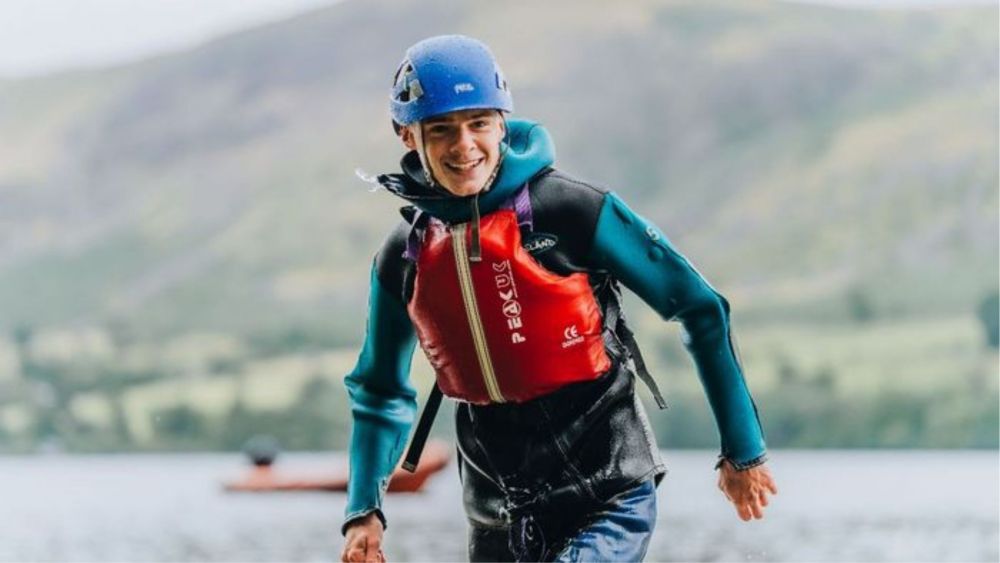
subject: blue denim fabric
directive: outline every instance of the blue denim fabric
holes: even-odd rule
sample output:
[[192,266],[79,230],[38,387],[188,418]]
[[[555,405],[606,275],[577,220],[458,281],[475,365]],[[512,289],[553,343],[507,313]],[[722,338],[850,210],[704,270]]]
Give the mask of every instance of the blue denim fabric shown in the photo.
[[616,498],[613,506],[571,538],[565,548],[556,556],[555,561],[565,562],[576,561],[608,561],[623,562],[641,561],[645,556],[657,518],[656,490],[652,480],[646,482]]
[[[586,519],[586,524],[567,538],[551,537],[545,538],[533,520],[526,526],[524,521],[510,528],[492,528],[471,524],[469,536],[469,561],[532,561],[543,560],[566,561],[641,561],[645,555],[656,521],[656,494],[654,482],[650,479],[611,500],[605,508]],[[557,554],[546,550],[562,546]]]

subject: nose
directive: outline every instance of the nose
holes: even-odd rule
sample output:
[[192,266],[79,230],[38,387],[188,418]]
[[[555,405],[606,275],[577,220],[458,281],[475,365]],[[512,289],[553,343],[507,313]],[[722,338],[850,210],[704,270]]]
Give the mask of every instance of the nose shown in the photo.
[[458,130],[458,131],[453,148],[458,154],[465,154],[475,147],[474,136],[472,131],[467,127],[462,126]]

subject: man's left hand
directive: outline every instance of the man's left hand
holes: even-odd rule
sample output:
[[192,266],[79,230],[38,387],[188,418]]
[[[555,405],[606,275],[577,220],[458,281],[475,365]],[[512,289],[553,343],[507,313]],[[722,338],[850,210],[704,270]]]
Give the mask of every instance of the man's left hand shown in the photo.
[[737,471],[728,460],[721,463],[718,484],[719,488],[734,505],[740,518],[745,521],[764,518],[763,510],[768,504],[768,494],[776,495],[778,491],[768,468],[764,465],[760,465],[741,471]]

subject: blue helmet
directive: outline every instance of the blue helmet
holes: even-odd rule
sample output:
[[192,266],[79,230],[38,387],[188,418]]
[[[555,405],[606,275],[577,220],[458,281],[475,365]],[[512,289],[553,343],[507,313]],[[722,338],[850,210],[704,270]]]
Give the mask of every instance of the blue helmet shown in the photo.
[[404,60],[397,71],[391,95],[391,112],[394,125],[403,126],[449,112],[470,109],[495,109],[512,112],[513,102],[504,75],[488,47],[480,41],[462,35],[447,35],[428,38],[417,43],[408,49]]

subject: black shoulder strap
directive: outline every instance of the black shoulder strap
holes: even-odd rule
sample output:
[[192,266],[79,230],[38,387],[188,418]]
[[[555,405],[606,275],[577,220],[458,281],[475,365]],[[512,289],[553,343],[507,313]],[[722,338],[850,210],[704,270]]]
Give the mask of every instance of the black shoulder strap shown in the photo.
[[647,368],[633,333],[628,326],[621,309],[621,304],[617,290],[613,289],[614,294],[607,308],[605,323],[606,328],[613,330],[627,350],[629,357],[633,363],[635,372],[638,376],[648,387],[660,409],[665,409],[667,405],[658,386]]
[[403,463],[402,468],[407,471],[413,473],[416,469],[431,428],[441,403],[442,393],[436,382],[428,397],[413,435]]
[[660,409],[665,409],[667,405],[657,384],[647,369],[640,350],[634,338],[634,334],[620,316],[617,330],[619,335],[628,349],[635,366],[636,372],[639,377],[648,387]]

